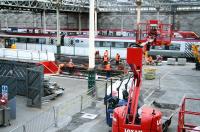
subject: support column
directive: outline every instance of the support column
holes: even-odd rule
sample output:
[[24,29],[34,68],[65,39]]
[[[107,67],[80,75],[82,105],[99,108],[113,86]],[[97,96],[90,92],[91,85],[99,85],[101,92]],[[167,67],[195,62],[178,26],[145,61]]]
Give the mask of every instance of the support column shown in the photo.
[[97,30],[98,18],[98,14],[96,8],[95,11],[95,15],[94,13],[95,17],[95,24],[94,22],[95,30],[95,35],[97,35],[97,32],[98,28]]
[[88,71],[89,69],[88,76],[88,91],[94,91],[95,87],[95,69],[94,71],[95,65],[95,36],[94,27],[95,29],[94,22],[95,18],[94,15],[95,11],[94,10],[95,6],[94,8],[95,1],[94,0],[90,0],[89,16],[89,67]]
[[171,24],[172,22],[172,16],[170,12],[169,17],[169,22],[167,23]]
[[123,32],[124,22],[124,18],[122,13],[121,18],[121,35]]
[[78,20],[79,29],[79,33],[81,33],[82,26],[81,23],[82,23],[81,18],[81,11],[79,14],[79,20],[78,18],[79,22]]
[[156,7],[157,15],[157,20],[160,20],[160,7],[158,7],[160,6]]
[[142,1],[140,0],[136,0],[137,10],[136,8],[137,12],[137,24],[139,24],[141,20],[141,9]]
[[[136,41],[137,41],[138,38],[141,38],[141,32],[140,34],[141,29],[140,28],[142,27],[138,26],[139,22],[140,24],[141,18],[141,10],[142,0],[136,0],[137,10],[136,8],[137,11],[137,30],[140,32],[136,33]],[[138,42],[136,42],[136,43],[137,43]]]
[[35,13],[33,13],[33,28],[36,28],[37,26],[36,18],[35,17]]
[[7,31],[8,29],[8,12],[6,12],[5,17],[5,25]]
[[175,30],[176,26],[176,16],[177,10],[177,6],[173,6],[171,7],[172,17],[172,30]]
[[57,0],[57,7],[56,11],[57,25],[57,45],[56,43],[57,47],[57,51],[58,59],[60,58],[61,51],[60,38],[60,22],[59,15],[60,17],[59,8],[59,0]]
[[46,33],[46,12],[47,11],[43,10],[43,33]]

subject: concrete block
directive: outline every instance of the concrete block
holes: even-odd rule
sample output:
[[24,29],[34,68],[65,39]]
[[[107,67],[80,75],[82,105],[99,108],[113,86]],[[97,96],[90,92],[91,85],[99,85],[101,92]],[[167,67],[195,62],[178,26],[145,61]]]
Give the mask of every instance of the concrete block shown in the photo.
[[178,58],[178,65],[186,65],[186,58]]
[[174,58],[168,58],[167,60],[167,64],[170,65],[175,65],[176,61],[176,59]]

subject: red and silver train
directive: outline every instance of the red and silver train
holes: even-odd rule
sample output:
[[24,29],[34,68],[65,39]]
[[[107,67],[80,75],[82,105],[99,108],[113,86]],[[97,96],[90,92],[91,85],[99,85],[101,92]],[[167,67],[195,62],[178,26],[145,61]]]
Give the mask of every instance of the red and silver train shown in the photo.
[[[1,43],[5,45],[9,45],[10,44],[15,43],[17,48],[21,49],[42,50],[57,53],[56,45],[56,41],[57,41],[55,33],[44,34],[38,33],[30,33],[8,32],[3,32],[5,33],[0,33]],[[189,31],[178,31],[173,33],[172,42],[170,46],[152,46],[149,54],[153,56],[156,55],[161,55],[164,57],[173,57],[178,58],[182,57],[187,58],[194,58],[192,53],[191,48],[193,44],[200,45],[200,40],[198,35],[193,32]],[[111,57],[114,58],[117,52],[120,54],[121,58],[126,58],[126,49],[130,44],[135,43],[135,35],[133,31],[109,31],[103,30],[98,32],[98,36],[97,34],[95,40],[95,44],[96,50],[100,51],[100,55],[103,55],[104,51],[107,50],[109,51]],[[63,37],[63,42],[61,48],[61,53],[64,54],[71,55],[88,56],[88,31],[80,32],[73,31],[69,32],[69,31],[63,33],[67,34]]]

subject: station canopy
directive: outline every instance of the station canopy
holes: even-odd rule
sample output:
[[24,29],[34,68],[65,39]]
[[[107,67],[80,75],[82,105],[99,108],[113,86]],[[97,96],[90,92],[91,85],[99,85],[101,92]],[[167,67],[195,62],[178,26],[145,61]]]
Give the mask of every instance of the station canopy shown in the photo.
[[[59,5],[60,9],[60,11],[64,11],[83,12],[88,12],[89,10],[89,0],[0,0],[0,9],[19,10],[29,11],[33,11],[38,12],[43,10],[50,11],[55,11],[57,6]],[[180,11],[200,11],[200,0],[141,0],[142,2],[142,11],[157,11],[157,10],[165,12],[169,12],[175,9],[175,10]],[[100,12],[135,12],[136,8],[136,1],[140,1],[138,0],[95,0],[96,4],[96,9]]]

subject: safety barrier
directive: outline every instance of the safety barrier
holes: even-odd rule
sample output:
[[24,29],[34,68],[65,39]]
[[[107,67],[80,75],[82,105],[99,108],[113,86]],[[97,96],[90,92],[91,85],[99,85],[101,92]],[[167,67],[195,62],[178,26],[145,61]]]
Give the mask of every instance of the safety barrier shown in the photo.
[[[41,113],[40,114],[29,121],[15,128],[14,130],[10,131],[11,132],[43,132],[52,128],[61,126],[64,124],[66,124],[71,121],[71,116],[77,113],[85,111],[84,110],[84,109],[89,107],[94,101],[101,100],[102,102],[105,95],[105,91],[106,81],[109,85],[110,80],[106,80],[102,79],[103,80],[97,80],[94,88],[89,91],[85,92],[85,93],[65,101]],[[148,87],[149,89],[144,90],[144,97],[148,96],[151,91],[152,93],[154,89],[160,87],[158,86],[158,82],[159,78],[158,78],[154,80],[151,80],[147,80],[147,81],[143,83],[144,87]],[[154,81],[154,83],[152,83],[152,81]],[[149,82],[151,81],[151,84]]]
[[92,105],[90,104],[96,100],[95,92],[95,88],[83,94],[75,97],[74,98],[69,100],[65,100],[64,102],[53,107],[41,113],[32,119],[28,121],[20,126],[17,127],[13,130],[9,132],[43,132],[54,127],[58,127],[62,125],[68,121],[70,121],[71,116],[82,111],[86,108]]
[[0,48],[0,58],[15,59],[24,60],[28,61],[26,60],[39,61],[55,61],[55,58],[54,53],[49,52],[35,51],[31,49],[30,50],[18,49],[14,49]]
[[[17,44],[17,49],[32,50],[41,51],[46,52],[57,53],[57,49],[56,45],[42,44],[33,44],[19,43],[21,44]],[[61,46],[61,54],[71,55],[78,56],[86,56],[90,55],[88,53],[88,47],[86,46],[79,47],[75,45],[71,46],[71,45],[67,46]],[[111,58],[115,58],[117,52],[118,53],[119,53],[121,57],[121,58],[125,59],[126,55],[126,52],[123,51],[126,51],[126,48],[120,47],[122,48],[118,48],[109,46],[107,47],[96,47],[96,50],[98,50],[101,56],[104,54],[106,48],[108,50],[109,54],[110,57],[111,55]]]

